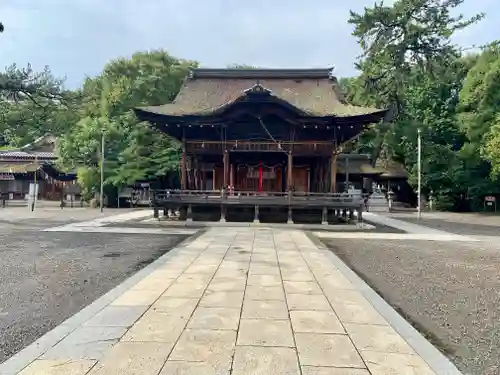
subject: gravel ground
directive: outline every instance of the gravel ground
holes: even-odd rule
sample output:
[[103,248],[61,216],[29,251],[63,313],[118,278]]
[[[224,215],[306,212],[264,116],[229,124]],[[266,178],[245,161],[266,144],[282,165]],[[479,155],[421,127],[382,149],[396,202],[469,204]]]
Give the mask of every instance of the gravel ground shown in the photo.
[[0,210],[0,363],[117,285],[135,272],[163,254],[187,236],[147,235],[147,241],[144,235],[118,235],[99,233],[73,233],[41,232],[40,228],[60,225],[64,222],[89,219],[94,215],[87,213],[75,216],[74,220],[62,217],[31,220],[21,216],[16,220],[6,221]]
[[62,209],[55,207],[48,207],[38,208],[32,212],[27,207],[8,207],[6,208],[0,208],[0,224],[16,224],[21,223],[45,226],[51,226],[65,224],[72,222],[90,220],[95,218],[115,215],[130,212],[128,209],[105,209],[102,214],[98,209],[80,208],[66,208]]
[[500,236],[500,227],[491,225],[478,224],[470,223],[460,223],[448,221],[444,221],[439,219],[424,219],[405,218],[401,220],[449,232],[457,234],[465,235],[486,236]]
[[340,240],[336,239],[323,242],[340,257],[432,342],[452,359],[465,374],[484,375],[500,375],[500,357],[498,353],[500,346],[500,251],[487,244],[410,241]]
[[393,218],[404,221],[445,231],[456,234],[478,236],[500,236],[500,226],[497,221],[498,217],[493,217],[485,215],[469,214],[463,214],[463,215],[443,213],[442,217],[427,217],[425,212],[420,220],[415,217],[407,215],[391,215]]

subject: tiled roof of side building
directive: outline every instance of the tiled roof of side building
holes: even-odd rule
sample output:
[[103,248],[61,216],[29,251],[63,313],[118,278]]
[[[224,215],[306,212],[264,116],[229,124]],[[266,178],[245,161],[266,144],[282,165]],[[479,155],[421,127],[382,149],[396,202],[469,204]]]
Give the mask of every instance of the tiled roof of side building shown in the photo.
[[41,166],[37,163],[30,162],[26,163],[0,163],[0,173],[12,173],[23,174],[37,171],[40,167]]
[[286,101],[300,110],[306,115],[317,116],[331,116],[346,117],[385,112],[384,110],[354,106],[346,103],[340,90],[336,79],[331,76],[331,69],[194,69],[189,77],[185,82],[173,103],[163,105],[138,108],[138,110],[154,114],[172,116],[197,115],[205,115],[230,104],[239,98],[245,95],[245,91],[258,84],[269,90],[270,94],[281,100]]
[[375,164],[375,167],[384,170],[384,173],[381,174],[381,177],[390,178],[408,178],[408,172],[404,165],[391,159],[379,158]]
[[0,159],[5,158],[14,158],[33,159],[37,158],[44,159],[55,159],[56,157],[55,153],[53,152],[30,152],[15,150],[10,151],[0,152]]

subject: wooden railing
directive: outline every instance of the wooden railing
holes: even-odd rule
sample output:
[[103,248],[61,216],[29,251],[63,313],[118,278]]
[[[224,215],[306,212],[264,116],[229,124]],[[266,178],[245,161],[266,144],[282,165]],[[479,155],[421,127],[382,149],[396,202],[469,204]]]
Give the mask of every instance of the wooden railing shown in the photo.
[[331,141],[310,141],[304,142],[278,141],[274,142],[264,141],[188,141],[186,144],[186,148],[188,152],[206,152],[221,153],[225,150],[240,151],[278,152],[283,151],[288,151],[292,150],[296,153],[320,153],[331,154],[334,149],[334,143]]
[[152,204],[161,206],[172,204],[216,204],[229,205],[258,205],[315,207],[319,206],[338,207],[358,207],[363,204],[363,198],[360,194],[342,193],[335,193],[273,192],[239,191],[215,190],[154,190],[152,198]]

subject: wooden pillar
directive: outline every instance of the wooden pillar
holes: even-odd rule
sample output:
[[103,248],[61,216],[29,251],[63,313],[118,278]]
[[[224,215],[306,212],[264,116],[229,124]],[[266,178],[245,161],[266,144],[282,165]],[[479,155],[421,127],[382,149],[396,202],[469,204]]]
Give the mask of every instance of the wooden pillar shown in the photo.
[[186,160],[186,153],[185,140],[183,140],[183,142],[181,154],[181,166],[180,164],[181,170],[181,190],[186,190],[187,184],[187,179]]
[[192,159],[186,152],[186,177],[187,175],[186,182],[186,189],[194,189],[194,176],[193,172],[194,170],[192,164]]
[[201,167],[202,168],[201,175],[201,190],[205,190],[207,189],[206,182],[206,173],[205,166],[202,162]]
[[292,198],[293,190],[292,192],[293,182],[293,157],[291,149],[288,154],[287,173],[288,196],[288,212],[287,223],[293,223],[292,208]]
[[223,188],[226,189],[228,185],[228,177],[229,159],[229,154],[227,150],[225,150],[223,156]]
[[226,206],[225,204],[221,204],[221,213],[220,222],[226,222]]
[[331,169],[331,175],[330,190],[333,194],[337,192],[337,154],[333,153],[331,157],[331,166],[330,171]]
[[[152,200],[152,202],[154,218],[159,219],[159,208],[157,204],[156,195],[155,191],[153,191],[152,196],[151,202]],[[132,203],[132,198],[131,201]]]
[[198,159],[194,156],[193,157],[192,168],[193,172],[194,188],[196,190],[201,190],[200,185],[200,176]]
[[230,172],[229,185],[234,188],[234,183],[235,185],[234,178],[234,172],[235,167],[233,163],[231,163],[230,166]]
[[254,223],[258,223],[260,222],[259,217],[259,207],[260,206],[256,205],[254,207]]
[[307,188],[306,192],[310,192],[311,190],[310,182],[311,180],[311,168],[308,168],[307,171]]
[[199,190],[198,188],[197,181],[196,160],[193,155],[193,157],[188,158],[190,159],[189,166],[188,170],[190,171],[190,183],[188,183],[188,187],[189,186],[194,190]]
[[345,192],[348,192],[349,182],[349,156],[347,153],[345,156]]
[[321,224],[324,225],[328,225],[328,211],[327,207],[323,207],[322,212],[322,220]]

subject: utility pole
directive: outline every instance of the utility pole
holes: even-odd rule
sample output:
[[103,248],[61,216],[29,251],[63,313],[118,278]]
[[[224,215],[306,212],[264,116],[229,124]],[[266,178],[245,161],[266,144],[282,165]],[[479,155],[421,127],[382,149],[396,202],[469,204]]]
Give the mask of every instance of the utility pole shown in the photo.
[[419,220],[421,217],[421,151],[422,153],[421,146],[421,132],[420,127],[417,131],[417,154],[418,152],[417,159],[418,180],[417,187],[417,205],[418,203],[417,210],[417,216]]
[[105,150],[105,135],[104,131],[102,131],[101,142],[101,153],[100,174],[100,210],[101,214],[103,212],[104,196],[104,170]]
[[32,213],[35,209],[35,207],[37,196],[37,179],[38,163],[38,159],[36,154],[35,157],[35,166],[34,177],[33,190],[33,194],[31,206],[31,209]]

